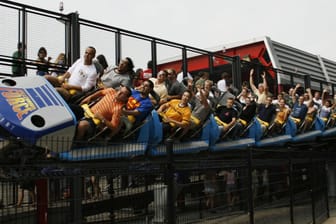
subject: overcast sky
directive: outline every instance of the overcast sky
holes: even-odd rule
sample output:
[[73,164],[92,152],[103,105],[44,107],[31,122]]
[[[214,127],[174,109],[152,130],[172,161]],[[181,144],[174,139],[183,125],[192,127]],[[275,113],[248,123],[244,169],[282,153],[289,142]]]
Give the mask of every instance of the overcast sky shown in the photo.
[[[335,47],[336,33],[336,0],[284,0],[280,1],[272,0],[245,0],[238,1],[230,0],[99,0],[95,1],[83,0],[63,0],[64,6],[63,14],[78,11],[81,18],[93,20],[113,26],[125,29],[200,48],[208,48],[251,39],[263,36],[268,36],[273,40],[336,61],[336,51]],[[16,0],[21,3],[39,7],[53,11],[59,11],[59,0]]]

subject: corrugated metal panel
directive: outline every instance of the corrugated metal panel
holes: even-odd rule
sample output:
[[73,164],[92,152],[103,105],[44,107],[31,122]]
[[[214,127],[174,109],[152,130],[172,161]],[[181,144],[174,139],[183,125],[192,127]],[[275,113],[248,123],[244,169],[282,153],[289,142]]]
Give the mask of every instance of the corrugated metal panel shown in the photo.
[[310,75],[315,78],[325,80],[326,78],[320,63],[318,56],[280,43],[278,42],[272,41],[273,48],[274,52],[272,52],[277,58],[279,63],[280,69],[304,75]]
[[322,60],[324,64],[326,70],[331,82],[336,82],[336,62],[323,58],[322,59]]

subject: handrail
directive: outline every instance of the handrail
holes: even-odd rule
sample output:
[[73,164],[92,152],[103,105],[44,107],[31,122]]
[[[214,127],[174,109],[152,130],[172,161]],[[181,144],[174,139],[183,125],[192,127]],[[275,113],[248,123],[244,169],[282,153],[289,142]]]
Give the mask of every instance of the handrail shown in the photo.
[[97,22],[84,19],[80,18],[79,21],[82,25],[84,25],[95,28],[94,27],[108,31],[116,32],[120,31],[120,34],[127,36],[136,38],[149,41],[154,41],[158,44],[162,44],[165,45],[182,49],[185,48],[190,51],[197,53],[204,54],[211,54],[216,57],[232,60],[232,57],[217,53],[203,49],[190,46],[175,42],[174,42],[160,38],[155,37],[139,33],[108,25]]
[[[37,11],[41,13],[42,12],[48,14],[50,14],[58,16],[64,16],[64,14],[40,8],[24,4],[16,2],[5,0],[1,0],[0,2],[0,6],[5,6],[12,5],[8,7],[10,7],[18,9],[23,8],[32,10]],[[14,6],[19,6],[17,7],[12,7]]]
[[[221,58],[232,63],[236,63],[233,57],[228,56],[223,54],[183,44],[144,34],[101,23],[81,18],[78,18],[78,24],[107,31],[141,40],[147,41],[152,43],[152,49],[154,44],[154,49],[158,44],[167,46],[179,49],[184,52],[183,57],[187,57],[183,60],[192,57],[195,55],[187,55],[186,52],[190,53],[191,52],[197,54],[203,55],[207,55],[211,57]],[[52,18],[61,19],[71,22],[70,14],[67,15],[60,13],[55,12],[24,4],[6,0],[0,0],[0,6],[4,6],[36,14],[43,16],[47,16]],[[265,70],[273,71],[279,73],[281,73],[287,76],[303,79],[306,76],[285,69],[281,69],[272,67],[264,67]],[[336,83],[326,81],[315,77],[310,77],[311,81],[319,82],[322,87],[322,84],[334,86],[336,85]],[[13,58],[8,56],[0,55],[0,61],[4,64],[8,65],[14,62]],[[36,65],[35,60],[29,59],[25,59],[25,64],[32,66]],[[259,65],[254,62],[248,62],[240,59],[240,64]],[[187,63],[184,63],[184,66],[187,66]],[[185,67],[183,71],[187,70]],[[234,68],[238,68],[239,65]]]

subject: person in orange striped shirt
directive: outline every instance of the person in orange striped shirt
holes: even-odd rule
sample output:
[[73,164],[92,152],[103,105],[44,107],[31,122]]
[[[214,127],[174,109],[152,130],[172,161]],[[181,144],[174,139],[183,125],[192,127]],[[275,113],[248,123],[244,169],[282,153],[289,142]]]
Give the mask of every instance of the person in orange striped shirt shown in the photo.
[[105,126],[111,130],[110,137],[114,135],[119,131],[120,119],[122,114],[122,110],[131,94],[131,88],[123,86],[117,91],[112,88],[103,89],[85,98],[81,103],[81,105],[86,104],[93,102],[98,99],[100,100],[90,108],[90,109],[94,117],[85,117],[79,121],[77,128],[77,132],[75,136],[75,141],[80,141],[94,135],[98,128],[98,130]]

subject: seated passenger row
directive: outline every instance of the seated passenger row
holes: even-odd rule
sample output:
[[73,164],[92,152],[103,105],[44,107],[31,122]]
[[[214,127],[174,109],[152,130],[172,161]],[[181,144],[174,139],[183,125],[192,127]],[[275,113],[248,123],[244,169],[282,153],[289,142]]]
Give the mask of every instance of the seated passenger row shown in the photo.
[[[304,105],[302,102],[304,96],[296,97],[297,86],[292,92],[291,100],[293,104],[292,108],[286,105],[285,99],[278,99],[277,107],[272,104],[272,98],[268,96],[268,89],[265,72],[261,75],[263,82],[256,87],[253,82],[254,69],[250,71],[250,84],[253,94],[248,95],[248,87],[244,87],[241,94],[236,97],[228,91],[223,92],[213,89],[213,83],[209,78],[209,74],[204,72],[198,80],[188,79],[185,85],[177,81],[177,73],[172,69],[158,72],[158,77],[143,81],[133,90],[129,89],[134,87],[131,76],[134,66],[132,60],[127,57],[119,62],[118,67],[107,67],[100,77],[93,62],[96,53],[94,47],[88,47],[85,52],[84,57],[73,64],[64,75],[58,77],[46,76],[47,80],[51,82],[70,105],[80,119],[75,139],[79,141],[87,139],[87,134],[94,136],[103,126],[111,129],[110,138],[117,134],[124,126],[126,134],[131,128],[133,123],[139,124],[153,108],[157,109],[163,123],[164,136],[173,136],[177,128],[184,129],[178,136],[185,136],[191,130],[200,126],[211,113],[215,112],[215,118],[221,130],[221,139],[230,138],[239,138],[244,135],[248,126],[255,115],[263,130],[263,136],[281,134],[283,127],[288,117],[296,123],[299,131],[304,132],[310,129],[317,111],[313,103],[310,89],[307,89],[308,99]],[[328,122],[333,107],[328,100],[326,104],[321,107],[321,115]],[[94,101],[95,103],[91,109],[93,119],[88,116],[90,113],[88,107],[84,106],[86,113],[76,105],[85,105]],[[99,89],[92,95],[86,96],[86,92]],[[101,97],[100,101],[96,104],[95,100]],[[119,85],[123,86],[118,92]],[[147,99],[151,92],[151,98]],[[85,113],[86,118],[82,119]],[[125,99],[131,95],[130,99]],[[126,105],[125,110],[122,105]]]

